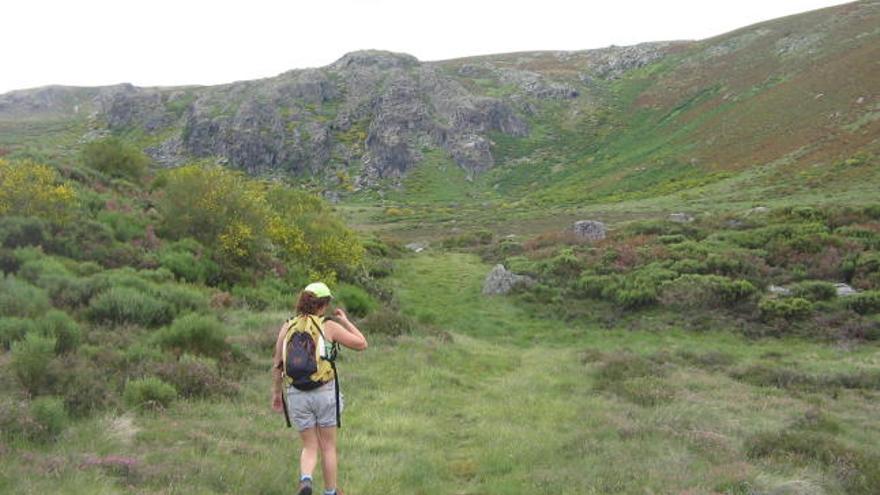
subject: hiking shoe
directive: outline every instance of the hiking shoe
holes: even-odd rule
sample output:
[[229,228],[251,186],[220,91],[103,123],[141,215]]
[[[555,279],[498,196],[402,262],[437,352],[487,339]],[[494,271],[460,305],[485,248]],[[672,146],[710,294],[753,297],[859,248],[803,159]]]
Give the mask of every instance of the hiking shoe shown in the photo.
[[312,495],[313,491],[311,481],[307,480],[300,481],[299,490],[296,495]]

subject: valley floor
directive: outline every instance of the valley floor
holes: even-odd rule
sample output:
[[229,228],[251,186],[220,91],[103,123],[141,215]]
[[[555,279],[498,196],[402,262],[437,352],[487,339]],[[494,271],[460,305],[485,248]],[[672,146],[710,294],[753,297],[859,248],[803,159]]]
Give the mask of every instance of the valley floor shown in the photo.
[[[697,334],[672,328],[636,330],[581,328],[529,314],[511,298],[482,296],[479,290],[488,267],[473,255],[429,252],[401,259],[393,279],[404,311],[432,330],[415,335],[372,338],[370,349],[363,353],[345,352],[340,367],[347,409],[340,437],[341,486],[350,494],[546,494],[876,493],[880,436],[880,395],[875,388],[794,389],[781,382],[761,382],[761,370],[798,370],[804,373],[852,373],[880,368],[877,345],[846,348],[794,340],[749,341],[722,330]],[[162,414],[128,414],[91,419],[67,430],[58,442],[48,447],[5,446],[0,453],[0,491],[5,493],[292,494],[299,450],[294,432],[283,427],[283,419],[269,409],[269,355],[257,355],[240,397],[232,401],[178,401]],[[227,319],[247,339],[271,334],[283,314],[232,314]]]

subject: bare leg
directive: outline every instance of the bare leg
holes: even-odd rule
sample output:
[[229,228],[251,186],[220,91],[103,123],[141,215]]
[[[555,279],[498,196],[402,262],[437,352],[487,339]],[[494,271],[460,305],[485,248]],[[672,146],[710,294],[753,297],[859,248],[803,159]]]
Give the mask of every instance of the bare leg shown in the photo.
[[317,435],[321,450],[323,476],[326,489],[333,489],[337,488],[337,463],[336,440],[337,427],[331,427],[327,428],[317,427]]
[[317,464],[317,460],[319,441],[317,432],[317,428],[309,428],[299,433],[303,444],[300,461],[300,474],[307,474],[312,475]]

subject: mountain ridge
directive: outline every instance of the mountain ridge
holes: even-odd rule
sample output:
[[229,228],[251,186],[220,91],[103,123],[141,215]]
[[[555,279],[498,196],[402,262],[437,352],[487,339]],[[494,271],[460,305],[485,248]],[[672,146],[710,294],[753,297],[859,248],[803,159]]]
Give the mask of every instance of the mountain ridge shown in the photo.
[[[128,84],[91,88],[52,86],[0,94],[0,129],[14,132],[18,121],[78,121],[85,140],[111,132],[138,143],[162,166],[175,166],[197,159],[213,159],[255,174],[315,180],[324,188],[345,191],[406,187],[407,178],[417,167],[458,165],[469,181],[482,177],[515,195],[534,194],[536,185],[575,200],[573,189],[589,189],[584,197],[620,194],[638,184],[650,188],[691,176],[736,173],[758,165],[789,159],[795,168],[849,159],[862,152],[872,164],[877,147],[878,97],[870,88],[880,77],[873,61],[879,58],[878,2],[862,1],[766,21],[705,40],[653,42],[629,46],[573,51],[530,51],[421,62],[412,55],[379,50],[351,51],[325,67],[290,70],[273,77],[211,86],[137,87]],[[646,181],[629,179],[648,170],[657,177]]]

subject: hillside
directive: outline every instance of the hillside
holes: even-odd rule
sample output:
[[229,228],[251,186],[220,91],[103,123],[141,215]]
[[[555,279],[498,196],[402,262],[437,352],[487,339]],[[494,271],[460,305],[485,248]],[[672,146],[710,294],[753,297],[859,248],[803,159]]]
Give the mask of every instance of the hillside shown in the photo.
[[376,191],[410,203],[515,200],[525,196],[541,204],[570,204],[657,196],[736,178],[777,198],[804,188],[823,191],[859,184],[879,184],[876,172],[880,107],[876,87],[880,72],[875,62],[880,56],[880,3],[863,1],[761,23],[707,40],[654,43],[571,52],[525,52],[422,63],[410,55],[378,51],[353,52],[322,68],[290,71],[276,77],[209,87],[140,88],[129,85],[95,88],[45,87],[0,95],[0,145],[5,153],[62,155],[77,143],[112,132],[139,145],[160,164],[171,167],[198,159],[215,159],[253,174],[295,177],[337,194]]

